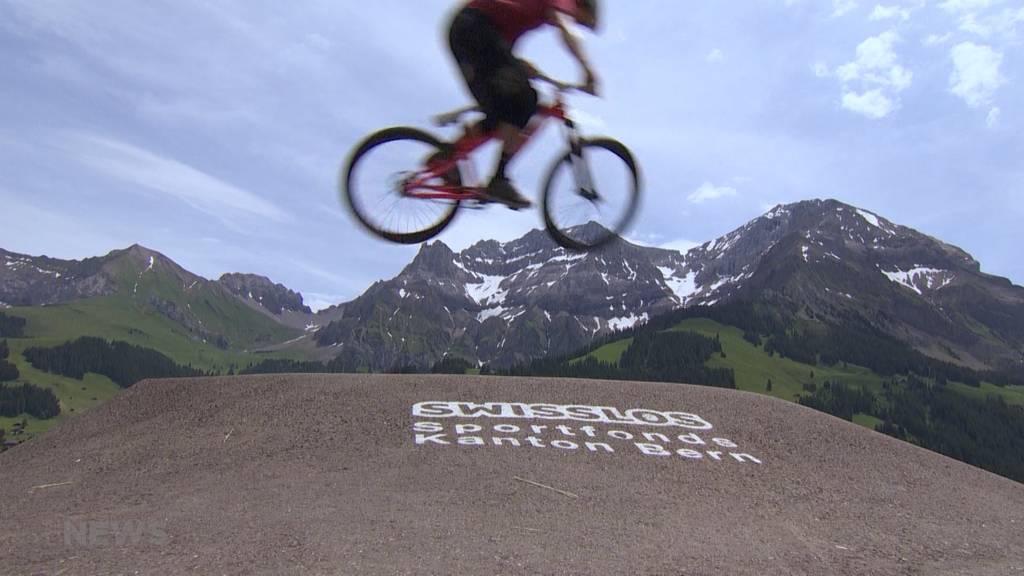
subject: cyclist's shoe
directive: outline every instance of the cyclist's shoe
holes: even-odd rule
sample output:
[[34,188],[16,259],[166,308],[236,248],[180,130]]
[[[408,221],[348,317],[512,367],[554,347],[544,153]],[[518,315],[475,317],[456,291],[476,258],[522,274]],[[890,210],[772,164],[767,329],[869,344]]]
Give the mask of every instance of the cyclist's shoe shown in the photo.
[[531,201],[521,195],[507,178],[502,176],[496,176],[487,187],[486,192],[488,199],[504,204],[514,210],[518,210],[532,206]]

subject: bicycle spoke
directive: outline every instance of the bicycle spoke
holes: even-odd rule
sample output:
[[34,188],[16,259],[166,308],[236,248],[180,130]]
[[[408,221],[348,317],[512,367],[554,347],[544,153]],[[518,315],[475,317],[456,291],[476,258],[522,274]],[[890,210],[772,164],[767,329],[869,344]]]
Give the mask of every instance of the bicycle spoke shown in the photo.
[[[446,202],[409,195],[404,191],[407,182],[415,181],[426,176],[424,169],[427,162],[438,154],[438,144],[427,135],[415,129],[388,129],[370,137],[349,166],[344,184],[349,203],[362,223],[372,231],[386,238],[405,243],[419,242],[434,235],[449,222],[458,206],[458,202]],[[434,186],[461,185],[456,167],[445,177],[434,177],[423,183],[426,187],[423,192],[432,191]],[[374,143],[374,138],[379,138],[379,143]]]
[[[600,142],[586,144],[582,158],[583,165],[575,164],[571,157],[566,157],[555,167],[548,180],[545,202],[546,221],[558,240],[559,234],[573,246],[584,247],[600,244],[623,231],[633,213],[637,194],[637,181],[631,165],[612,148]],[[603,232],[587,226],[593,222],[608,232]]]

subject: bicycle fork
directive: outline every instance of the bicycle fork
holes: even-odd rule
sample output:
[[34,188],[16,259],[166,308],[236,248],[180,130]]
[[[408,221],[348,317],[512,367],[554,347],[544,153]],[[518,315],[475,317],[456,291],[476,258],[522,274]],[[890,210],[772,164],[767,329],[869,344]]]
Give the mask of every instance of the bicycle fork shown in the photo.
[[575,181],[578,193],[583,197],[593,202],[597,200],[598,196],[593,184],[593,180],[589,166],[583,153],[583,148],[578,133],[575,128],[575,124],[572,120],[567,118],[565,122],[566,134],[570,144],[570,160]]

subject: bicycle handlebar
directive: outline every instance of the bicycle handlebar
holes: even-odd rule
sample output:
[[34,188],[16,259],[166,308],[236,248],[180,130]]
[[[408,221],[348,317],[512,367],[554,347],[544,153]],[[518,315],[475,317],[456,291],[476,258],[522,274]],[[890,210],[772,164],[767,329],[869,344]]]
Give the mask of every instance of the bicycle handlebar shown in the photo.
[[551,85],[557,91],[563,93],[576,91],[595,96],[597,96],[596,91],[591,90],[587,90],[586,86],[581,84],[572,84],[564,82],[544,76],[538,76],[535,79]]
[[[468,113],[481,110],[479,106],[472,105],[447,113],[438,115],[432,118],[433,123],[440,127],[450,126],[458,123],[461,117]],[[596,92],[587,90],[585,85],[565,83],[545,76],[534,78],[550,85],[560,94],[576,91],[595,96],[597,96]]]

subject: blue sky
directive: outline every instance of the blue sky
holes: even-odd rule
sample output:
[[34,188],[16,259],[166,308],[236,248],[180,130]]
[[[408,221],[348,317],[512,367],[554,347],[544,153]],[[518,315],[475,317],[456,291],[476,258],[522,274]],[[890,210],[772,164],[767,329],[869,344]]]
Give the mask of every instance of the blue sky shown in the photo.
[[[387,245],[364,234],[340,206],[336,175],[349,149],[367,132],[390,125],[428,126],[428,117],[469,101],[443,42],[453,0],[308,1],[288,3],[253,0],[0,0],[0,248],[77,259],[138,243],[159,250],[194,272],[213,278],[230,271],[258,272],[301,292],[315,308],[355,297],[375,280],[392,275],[408,262],[417,249]],[[779,203],[832,196],[960,246],[980,260],[984,270],[1024,284],[1024,226],[1024,87],[1024,7],[1019,0],[921,0],[878,3],[854,0],[747,0],[740,2],[665,0],[606,0],[603,34],[583,36],[603,83],[603,99],[574,96],[585,132],[614,135],[632,147],[643,166],[648,194],[631,237],[646,244],[685,247],[722,235]],[[539,213],[493,209],[465,213],[440,239],[458,250],[482,238],[511,239],[541,225]],[[575,80],[579,73],[550,30],[523,39],[519,52],[553,75]],[[562,144],[550,128],[513,166],[512,175],[526,195],[535,197],[542,170]]]

